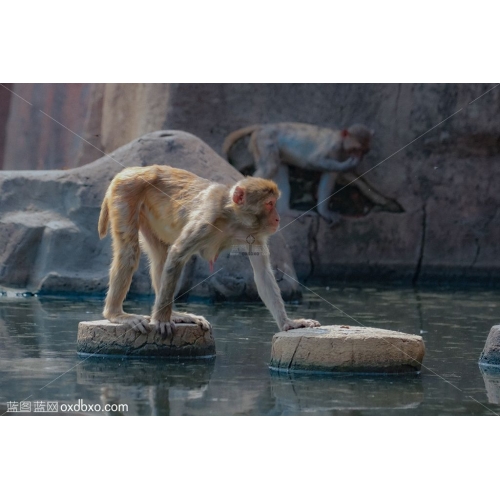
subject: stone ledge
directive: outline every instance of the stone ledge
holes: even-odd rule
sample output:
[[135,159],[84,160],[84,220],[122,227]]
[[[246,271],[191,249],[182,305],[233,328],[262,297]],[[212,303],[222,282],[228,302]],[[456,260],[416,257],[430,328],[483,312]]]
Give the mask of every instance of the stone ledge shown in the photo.
[[374,328],[352,326],[330,325],[316,328],[298,329],[278,333],[273,336],[270,368],[282,371],[296,371],[338,373],[418,373],[426,350],[421,336]]
[[483,350],[480,356],[479,363],[481,365],[485,365],[496,366],[500,367],[500,325],[496,325],[491,328],[488,336]]
[[78,353],[87,354],[132,356],[143,357],[188,358],[215,357],[215,343],[211,329],[204,332],[198,325],[180,323],[176,325],[176,332],[173,337],[163,339],[160,334],[153,330],[143,334],[135,331],[124,325],[111,323],[105,319],[97,321],[88,321],[80,322],[78,327],[77,348]]

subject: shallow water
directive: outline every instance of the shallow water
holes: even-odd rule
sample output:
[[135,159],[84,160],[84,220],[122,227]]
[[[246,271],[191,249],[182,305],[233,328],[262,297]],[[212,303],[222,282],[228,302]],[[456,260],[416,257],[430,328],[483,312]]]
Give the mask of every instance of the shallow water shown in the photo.
[[[206,316],[213,325],[218,357],[210,362],[170,362],[100,358],[83,359],[76,354],[75,347],[78,321],[101,319],[102,299],[74,298],[0,298],[0,414],[23,400],[31,402],[31,416],[36,408],[47,410],[47,404],[57,402],[60,413],[79,402],[88,405],[85,411],[73,406],[77,413],[141,415],[492,415],[500,413],[500,373],[481,373],[477,361],[491,326],[500,322],[500,291],[475,289],[465,290],[361,287],[340,288],[310,287],[317,294],[306,292],[302,305],[286,305],[291,317],[313,317],[325,324],[362,325],[422,334],[427,347],[421,374],[409,376],[295,376],[271,372],[268,367],[272,335],[277,330],[271,316],[262,304],[180,304],[179,309]],[[151,306],[150,300],[127,301],[125,310],[147,314]],[[126,409],[113,406],[104,412],[105,404],[127,404]]]

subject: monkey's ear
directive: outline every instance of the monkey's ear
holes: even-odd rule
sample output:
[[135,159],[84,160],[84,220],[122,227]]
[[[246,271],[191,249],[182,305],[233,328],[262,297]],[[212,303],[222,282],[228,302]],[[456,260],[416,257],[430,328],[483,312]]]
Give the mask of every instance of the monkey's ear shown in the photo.
[[232,197],[233,202],[237,204],[237,205],[241,205],[244,203],[245,199],[245,192],[243,188],[237,185],[234,189]]
[[349,134],[348,130],[347,129],[343,129],[341,132],[341,136],[342,138],[346,138]]

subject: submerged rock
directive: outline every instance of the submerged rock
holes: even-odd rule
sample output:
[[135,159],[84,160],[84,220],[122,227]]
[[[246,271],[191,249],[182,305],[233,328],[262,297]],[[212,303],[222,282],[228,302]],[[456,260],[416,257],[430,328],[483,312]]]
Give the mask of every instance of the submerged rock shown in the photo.
[[215,343],[211,329],[206,331],[194,324],[177,324],[175,333],[172,337],[164,338],[153,329],[145,333],[137,332],[125,325],[112,323],[106,320],[79,322],[77,345],[77,352],[84,354],[133,356],[148,357],[188,358],[209,357],[215,356]]
[[330,325],[314,328],[292,330],[275,334],[273,338],[270,368],[286,371],[328,372],[391,373],[419,372],[425,352],[424,342],[421,336],[374,328],[351,326]]
[[500,325],[496,325],[491,328],[488,336],[483,350],[480,357],[479,362],[482,365],[491,365],[500,367]]

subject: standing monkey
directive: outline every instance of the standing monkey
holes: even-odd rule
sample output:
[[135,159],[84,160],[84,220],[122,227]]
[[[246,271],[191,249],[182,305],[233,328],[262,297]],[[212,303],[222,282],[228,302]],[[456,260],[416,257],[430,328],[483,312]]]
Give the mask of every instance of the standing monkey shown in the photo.
[[[105,236],[110,224],[113,241],[113,260],[110,272],[110,282],[103,315],[111,322],[127,324],[143,334],[151,323],[162,335],[172,335],[175,330],[175,323],[196,323],[206,330],[210,327],[205,318],[187,313],[173,312],[172,307],[176,286],[184,266],[193,254],[198,253],[212,265],[221,251],[251,236],[255,243],[266,250],[268,237],[277,231],[280,219],[275,206],[280,193],[274,182],[258,178],[245,178],[232,187],[209,181],[187,171],[166,166],[153,165],[149,167],[128,167],[114,177],[108,189],[102,204],[98,227],[101,239]],[[272,271],[267,250],[250,256],[258,293],[276,321],[280,330],[319,326],[318,321],[305,319],[293,320],[288,318],[280,292]],[[145,316],[128,314],[123,311],[123,302],[129,289],[133,274],[138,267],[141,245],[149,256],[152,282],[156,297],[150,322]]]
[[355,125],[343,130],[335,130],[307,124],[293,122],[251,126],[236,131],[227,136],[223,145],[223,152],[231,163],[231,151],[236,142],[245,137],[250,136],[248,149],[253,158],[256,169],[255,176],[270,179],[276,182],[282,194],[277,206],[282,214],[297,216],[303,213],[290,209],[290,196],[289,165],[304,169],[322,172],[318,188],[318,213],[332,224],[339,222],[340,215],[328,209],[326,200],[330,197],[338,174],[347,172],[355,168],[369,150],[374,131],[363,125]]

